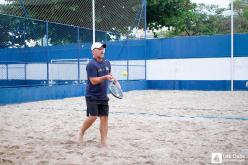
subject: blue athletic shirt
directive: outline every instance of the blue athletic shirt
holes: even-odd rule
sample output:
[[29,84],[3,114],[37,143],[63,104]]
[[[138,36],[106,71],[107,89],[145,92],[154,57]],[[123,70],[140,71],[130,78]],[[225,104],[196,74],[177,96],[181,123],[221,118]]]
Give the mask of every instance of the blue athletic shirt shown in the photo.
[[86,97],[90,97],[94,99],[95,100],[108,100],[107,94],[108,86],[108,80],[106,80],[100,83],[101,84],[94,85],[90,82],[89,78],[92,77],[99,77],[104,76],[110,73],[111,71],[111,67],[110,62],[106,60],[100,61],[96,61],[96,59],[92,58],[94,59],[90,60],[86,67],[87,75],[87,80],[86,93]]

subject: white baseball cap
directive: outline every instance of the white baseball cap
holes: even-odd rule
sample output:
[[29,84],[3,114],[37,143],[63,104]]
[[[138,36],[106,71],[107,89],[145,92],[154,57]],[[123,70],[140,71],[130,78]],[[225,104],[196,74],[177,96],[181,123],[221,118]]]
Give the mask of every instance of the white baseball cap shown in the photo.
[[96,42],[92,44],[91,49],[92,50],[97,49],[95,48],[100,48],[101,47],[106,48],[107,45],[100,42]]

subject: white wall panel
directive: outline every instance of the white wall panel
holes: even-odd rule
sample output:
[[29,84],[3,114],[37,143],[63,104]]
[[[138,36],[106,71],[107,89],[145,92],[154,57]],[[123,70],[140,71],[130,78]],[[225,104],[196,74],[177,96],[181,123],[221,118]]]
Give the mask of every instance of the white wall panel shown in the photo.
[[234,64],[234,80],[248,80],[248,57],[238,57],[240,58],[235,58],[234,61],[235,61]]
[[[147,60],[147,80],[230,80],[230,58],[193,58],[191,59],[171,59]],[[241,57],[235,58],[234,71],[234,80],[248,80],[248,57]]]

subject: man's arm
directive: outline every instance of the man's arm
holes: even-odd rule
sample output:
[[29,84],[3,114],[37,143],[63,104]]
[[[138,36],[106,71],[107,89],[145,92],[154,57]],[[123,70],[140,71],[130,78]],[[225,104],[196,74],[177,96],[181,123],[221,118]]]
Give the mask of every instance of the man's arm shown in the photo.
[[99,84],[106,80],[112,80],[113,78],[113,76],[109,74],[101,77],[90,77],[89,79],[92,84],[95,85]]

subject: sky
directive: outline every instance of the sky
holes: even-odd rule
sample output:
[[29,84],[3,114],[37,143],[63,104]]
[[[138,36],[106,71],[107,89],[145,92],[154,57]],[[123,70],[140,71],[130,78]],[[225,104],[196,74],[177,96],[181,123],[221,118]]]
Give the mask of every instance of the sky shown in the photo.
[[0,4],[5,4],[7,3],[3,0],[0,0]]
[[228,8],[228,6],[231,1],[232,0],[191,0],[191,2],[199,3],[210,4],[218,5],[219,7]]

